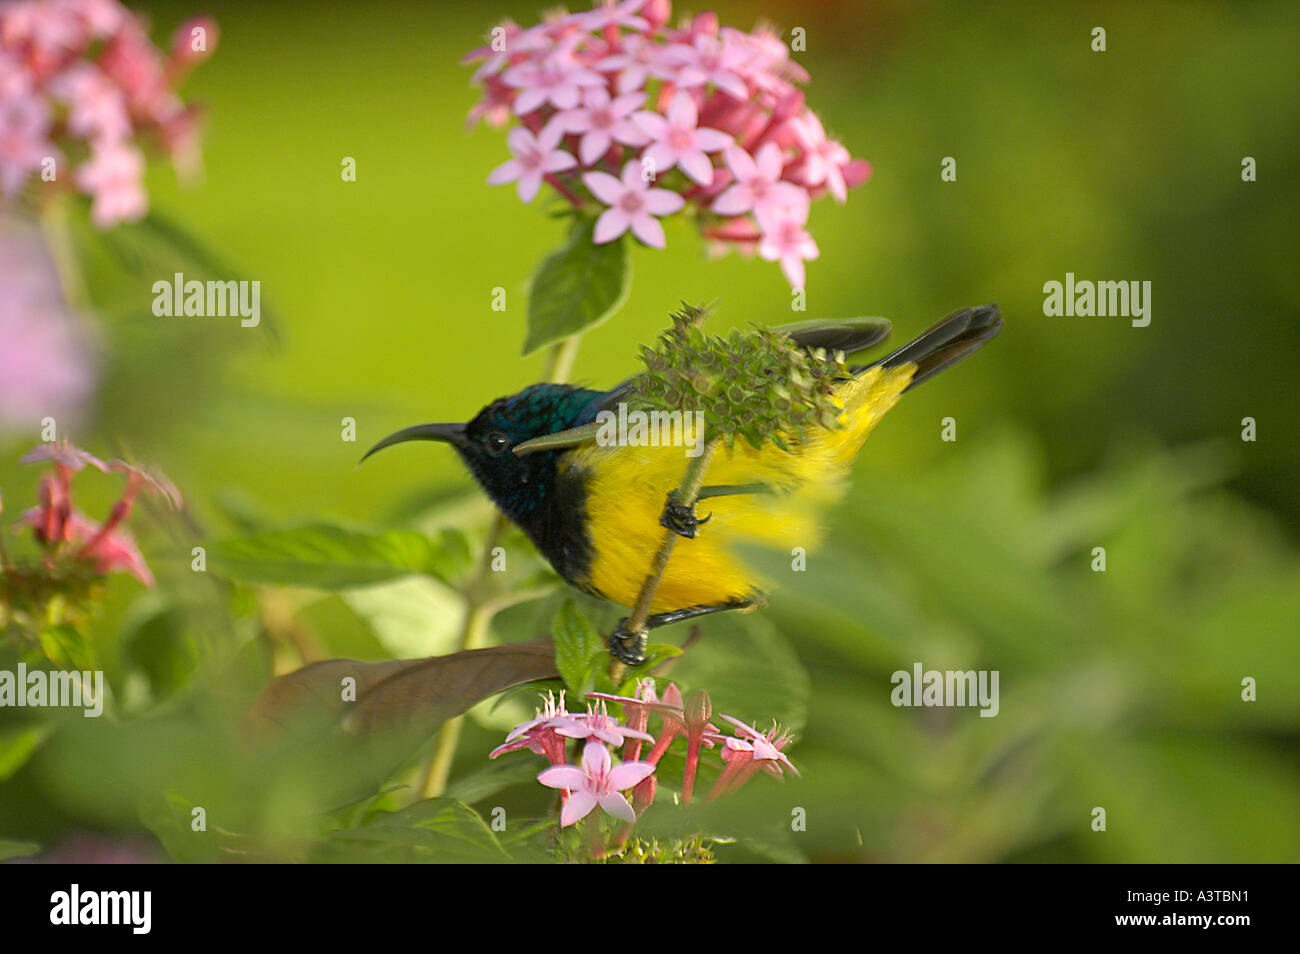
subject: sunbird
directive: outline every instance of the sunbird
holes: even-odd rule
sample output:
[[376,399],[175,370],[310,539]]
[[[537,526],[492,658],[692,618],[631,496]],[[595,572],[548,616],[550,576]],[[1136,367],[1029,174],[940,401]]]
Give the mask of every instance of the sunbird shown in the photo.
[[[623,619],[610,637],[610,652],[629,665],[644,662],[645,630],[720,611],[747,608],[763,601],[761,582],[735,552],[740,543],[811,547],[819,537],[814,512],[841,494],[852,463],[876,424],[904,393],[970,354],[1001,331],[999,307],[992,304],[955,311],[904,346],[871,364],[849,366],[850,375],[835,383],[834,400],[840,411],[837,427],[813,426],[776,444],[764,441],[756,450],[743,439],[717,449],[709,462],[697,500],[707,500],[710,513],[702,519],[675,499],[687,462],[681,446],[640,446],[591,439],[599,412],[612,410],[637,389],[635,377],[608,391],[544,382],[489,403],[468,423],[428,423],[405,428],[379,441],[361,460],[393,444],[417,440],[449,443],[500,510],[520,527],[563,579],[591,595],[633,607],[668,528],[681,536],[660,581],[644,631],[627,633]],[[884,341],[891,329],[888,320],[805,321],[776,328],[813,357],[815,349],[853,354]]]

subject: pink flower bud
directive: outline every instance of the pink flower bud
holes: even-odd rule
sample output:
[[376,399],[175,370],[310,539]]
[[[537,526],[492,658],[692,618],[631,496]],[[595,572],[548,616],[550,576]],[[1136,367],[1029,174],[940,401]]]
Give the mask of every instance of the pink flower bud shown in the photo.
[[651,774],[636,785],[632,792],[632,806],[638,817],[653,803],[657,790],[657,776]]
[[713,710],[710,695],[704,690],[696,690],[686,703],[684,712],[687,724],[691,732],[701,732],[711,719]]

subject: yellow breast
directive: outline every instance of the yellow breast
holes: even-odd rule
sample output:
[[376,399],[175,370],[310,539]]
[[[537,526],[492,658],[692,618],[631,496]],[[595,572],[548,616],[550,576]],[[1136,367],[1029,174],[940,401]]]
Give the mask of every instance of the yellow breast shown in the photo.
[[[763,585],[733,552],[738,542],[758,543],[786,550],[814,547],[820,536],[815,513],[841,494],[848,468],[877,421],[895,402],[912,377],[914,366],[906,365],[886,371],[875,368],[843,384],[836,395],[842,411],[840,429],[813,428],[800,439],[786,437],[789,453],[769,443],[754,451],[742,438],[733,449],[719,448],[706,471],[704,485],[766,484],[774,493],[721,496],[701,501],[696,508],[698,516],[713,515],[693,539],[679,538],[651,608],[660,612],[751,598]],[[689,459],[685,450],[693,444],[693,432],[688,423],[683,446],[586,445],[567,456],[566,467],[582,469],[587,492],[586,508],[593,555],[588,585],[604,597],[627,606],[633,605],[666,532],[659,523],[668,494],[681,484]]]

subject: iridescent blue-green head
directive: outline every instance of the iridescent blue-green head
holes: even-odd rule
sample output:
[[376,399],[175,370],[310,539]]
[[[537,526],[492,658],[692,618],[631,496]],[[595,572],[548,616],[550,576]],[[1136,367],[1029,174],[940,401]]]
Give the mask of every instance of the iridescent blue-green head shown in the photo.
[[512,449],[530,439],[584,424],[593,419],[599,404],[606,393],[567,385],[539,384],[486,405],[469,423],[441,423],[414,425],[390,435],[371,448],[361,460],[388,446],[409,441],[434,441],[451,443],[483,489],[514,522],[526,526],[542,507],[554,487],[560,451],[545,451],[516,455]]

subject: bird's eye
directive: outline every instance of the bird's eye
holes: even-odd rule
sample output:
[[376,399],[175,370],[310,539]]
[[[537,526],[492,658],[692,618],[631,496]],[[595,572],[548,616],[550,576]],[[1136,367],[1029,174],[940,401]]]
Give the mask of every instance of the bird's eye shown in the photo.
[[502,453],[507,447],[509,443],[508,439],[505,434],[499,431],[492,431],[485,436],[484,441],[486,449],[490,455],[496,456]]

